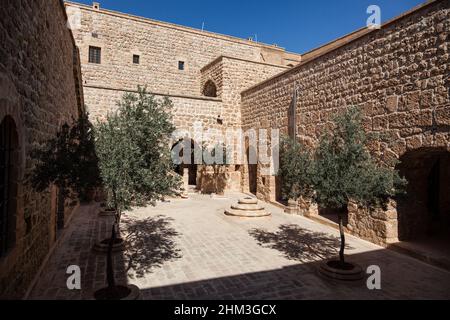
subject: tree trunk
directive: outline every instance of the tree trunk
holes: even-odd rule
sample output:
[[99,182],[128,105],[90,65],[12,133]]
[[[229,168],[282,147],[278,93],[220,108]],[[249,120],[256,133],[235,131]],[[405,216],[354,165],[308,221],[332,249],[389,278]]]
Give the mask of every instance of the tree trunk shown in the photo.
[[121,218],[121,210],[120,212],[117,200],[117,197],[115,189],[112,190],[113,194],[113,197],[115,213],[115,219],[117,226],[119,226]]
[[107,271],[107,278],[108,288],[111,290],[115,290],[115,280],[114,271],[113,260],[112,255],[113,245],[116,239],[116,236],[115,223],[112,228],[111,237],[109,243],[108,251],[107,256],[107,268],[106,273]]
[[59,230],[64,228],[65,224],[65,190],[64,186],[56,186],[58,187],[57,200],[57,229]]
[[343,217],[342,213],[339,213],[338,217],[339,221],[339,228],[341,241],[340,244],[340,249],[339,254],[341,267],[344,267],[345,265],[345,258],[344,254],[346,242],[345,244],[345,234],[343,224]]
[[215,165],[214,168],[214,174],[215,178],[214,176],[215,186],[215,194],[218,195],[219,195],[220,192],[219,191],[218,183],[219,175],[219,169],[218,165]]

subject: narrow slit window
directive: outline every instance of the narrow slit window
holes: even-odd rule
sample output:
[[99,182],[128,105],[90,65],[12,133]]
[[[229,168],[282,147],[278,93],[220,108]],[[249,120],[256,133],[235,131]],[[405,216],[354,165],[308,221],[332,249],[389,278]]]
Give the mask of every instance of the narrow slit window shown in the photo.
[[181,70],[185,70],[185,62],[183,61],[179,61],[178,64],[178,69]]
[[138,55],[133,55],[133,63],[136,64],[140,64],[140,56]]

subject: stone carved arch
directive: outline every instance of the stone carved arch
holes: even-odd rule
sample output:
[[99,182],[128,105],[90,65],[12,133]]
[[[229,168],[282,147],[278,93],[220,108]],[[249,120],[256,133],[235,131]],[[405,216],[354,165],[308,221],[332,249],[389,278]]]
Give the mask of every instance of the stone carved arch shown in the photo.
[[217,88],[216,84],[211,80],[208,80],[204,85],[203,87],[202,94],[207,97],[217,97]]

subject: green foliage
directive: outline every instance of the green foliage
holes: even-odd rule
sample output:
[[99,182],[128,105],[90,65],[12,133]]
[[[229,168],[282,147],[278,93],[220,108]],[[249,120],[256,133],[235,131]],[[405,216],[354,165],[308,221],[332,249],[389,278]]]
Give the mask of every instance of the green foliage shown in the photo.
[[116,112],[108,114],[107,121],[99,124],[96,131],[96,148],[99,159],[99,165],[104,187],[108,192],[108,203],[118,210],[119,218],[121,212],[128,209],[132,206],[145,206],[175,193],[180,181],[172,172],[172,164],[169,147],[169,140],[172,133],[175,129],[172,123],[169,111],[172,107],[171,101],[167,98],[161,101],[155,99],[153,95],[147,94],[145,89],[139,87],[137,94],[125,94]]
[[365,133],[362,124],[361,112],[357,108],[353,107],[346,112],[336,117],[334,123],[334,129],[322,136],[315,155],[316,161],[314,178],[315,200],[319,205],[327,208],[338,209],[345,208],[350,199],[363,206],[372,207],[384,205],[388,198],[401,193],[407,182],[399,176],[398,171],[393,169],[388,165],[379,164],[374,160],[366,147],[373,137]]
[[287,137],[283,137],[280,146],[280,169],[278,175],[280,176],[282,183],[282,195],[287,199],[291,199],[298,200],[300,197],[311,198],[313,194],[313,181],[314,167],[311,152],[308,151],[307,148],[292,138]]
[[58,132],[55,138],[46,141],[43,145],[32,152],[32,158],[37,162],[29,177],[31,184],[36,191],[41,192],[45,190],[52,184],[57,185],[63,193],[67,194],[69,188],[76,192],[83,200],[86,199],[88,192],[94,189],[100,185],[101,181],[98,168],[98,159],[96,155],[95,150],[93,131],[93,127],[88,118],[88,113],[80,115],[78,119],[73,121],[71,128],[68,124],[64,124]]
[[72,186],[82,198],[86,198],[88,192],[100,186],[102,182],[98,165],[98,158],[96,152],[95,145],[94,126],[89,120],[89,115],[85,113],[80,116],[75,124],[71,129],[71,140],[75,142],[74,153],[74,157],[72,165],[75,173],[72,177]]

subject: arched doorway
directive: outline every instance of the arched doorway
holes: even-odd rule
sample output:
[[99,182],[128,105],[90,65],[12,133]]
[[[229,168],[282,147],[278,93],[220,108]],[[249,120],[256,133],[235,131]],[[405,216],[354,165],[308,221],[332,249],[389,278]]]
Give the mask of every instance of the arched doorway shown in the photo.
[[208,80],[205,84],[202,91],[203,95],[207,97],[217,97],[217,88],[215,84],[212,80]]
[[14,246],[16,242],[16,221],[17,201],[18,179],[19,150],[18,135],[16,125],[12,117],[6,116],[2,121],[0,125],[0,257],[6,255]]
[[397,201],[398,225],[398,232],[399,240],[404,241],[420,241],[430,243],[434,247],[442,245],[449,252],[450,235],[450,152],[442,148],[423,148],[405,153],[400,159],[401,163],[397,166],[401,175],[408,179],[407,193],[404,197],[400,197]]
[[186,139],[181,139],[173,145],[172,150],[172,159],[178,159],[178,161],[175,165],[175,172],[184,177],[184,179],[189,186],[197,186],[197,172],[198,166],[195,160],[195,150],[199,147],[195,144],[194,140],[185,138]]

